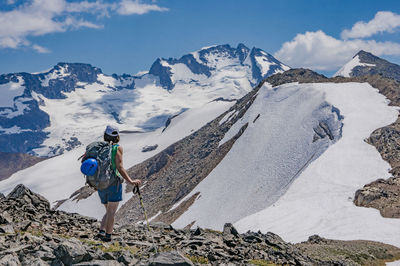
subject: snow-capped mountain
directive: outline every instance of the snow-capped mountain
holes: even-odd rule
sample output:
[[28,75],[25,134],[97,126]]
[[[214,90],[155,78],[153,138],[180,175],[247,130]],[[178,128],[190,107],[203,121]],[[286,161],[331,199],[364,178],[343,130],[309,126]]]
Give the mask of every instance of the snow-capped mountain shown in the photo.
[[257,48],[250,49],[240,43],[237,48],[224,45],[208,47],[184,56],[179,59],[157,59],[148,72],[141,75],[104,75],[100,69],[87,64],[60,63],[48,71],[32,74],[26,73],[6,74],[0,76],[0,90],[3,96],[0,101],[0,143],[1,151],[30,153],[42,156],[50,156],[60,154],[92,139],[94,134],[100,136],[104,126],[111,123],[118,124],[122,130],[133,131],[144,131],[153,130],[165,124],[169,117],[180,113],[190,108],[195,108],[215,99],[238,99],[251,90],[259,81],[272,74],[290,69],[265,52]]
[[[99,91],[96,82],[68,93],[67,103],[75,108],[83,102],[89,111],[105,102],[103,96],[110,102],[120,103],[121,96],[134,95],[135,106],[126,101],[118,114],[123,130],[120,143],[124,148],[124,164],[130,175],[143,180],[142,193],[146,210],[151,220],[169,223],[176,227],[208,227],[219,230],[225,222],[231,222],[242,232],[249,230],[273,231],[283,236],[285,240],[293,242],[305,241],[312,234],[338,239],[363,239],[379,241],[400,246],[400,220],[382,218],[376,209],[356,207],[353,202],[354,192],[364,185],[379,178],[389,177],[389,164],[384,161],[376,149],[365,141],[374,130],[394,122],[398,116],[398,108],[389,104],[389,100],[379,92],[396,90],[399,84],[392,79],[378,75],[347,78],[328,78],[306,69],[294,69],[268,77],[253,89],[251,85],[255,80],[250,65],[252,52],[248,50],[247,57],[238,52],[220,57],[213,52],[216,47],[211,47],[208,56],[200,56],[200,51],[181,59],[158,59],[148,74],[123,78],[134,84],[134,89],[113,89],[113,94],[104,96],[106,91]],[[45,160],[31,167],[16,173],[8,179],[0,182],[0,192],[7,193],[20,182],[49,199],[52,205],[64,210],[99,218],[105,213],[97,194],[84,188],[85,181],[79,171],[79,163],[76,159],[83,153],[84,147],[80,146],[59,156]],[[124,186],[124,199],[116,217],[121,224],[129,224],[143,220],[143,214],[137,198],[132,196],[129,186]],[[164,127],[142,133],[133,132],[163,122],[163,112],[157,113],[162,106],[166,110],[175,110],[176,116],[170,118]],[[114,77],[101,76],[103,90],[110,89]],[[41,108],[56,106],[57,101],[42,98],[44,102]],[[152,114],[143,120],[135,116],[139,110]],[[148,99],[157,99],[158,109],[153,107]],[[209,70],[197,65],[204,59]],[[100,125],[90,122],[92,127],[100,129]],[[397,149],[395,144],[384,149]],[[127,120],[133,125],[126,128]],[[90,95],[95,102],[87,100]],[[399,94],[389,96],[395,99]]]
[[374,55],[365,51],[361,50],[347,63],[333,75],[335,76],[352,77],[380,74],[385,77],[391,78],[396,80],[400,80],[400,66],[389,62]]

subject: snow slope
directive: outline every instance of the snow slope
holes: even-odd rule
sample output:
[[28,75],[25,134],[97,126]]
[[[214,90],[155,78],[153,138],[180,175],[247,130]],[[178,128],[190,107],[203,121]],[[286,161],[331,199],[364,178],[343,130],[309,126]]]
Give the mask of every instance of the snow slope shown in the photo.
[[[235,222],[244,217],[261,210],[274,202],[287,190],[291,183],[297,176],[310,162],[318,157],[332,142],[328,137],[313,142],[315,131],[321,121],[329,127],[335,140],[340,138],[341,124],[335,108],[325,101],[324,93],[311,89],[305,89],[295,84],[290,84],[273,89],[265,84],[259,91],[257,97],[246,113],[226,134],[220,144],[230,139],[248,122],[248,127],[221,162],[183,201],[199,191],[200,195],[195,202],[173,225],[179,227],[183,227],[194,221],[196,226],[219,229],[227,222]],[[226,120],[229,113],[221,120]],[[253,122],[258,115],[257,121]]]
[[333,76],[337,76],[350,77],[351,74],[353,70],[356,66],[375,66],[374,64],[362,63],[360,61],[359,55],[357,55],[352,58],[352,59],[336,72]]
[[[75,191],[84,185],[85,181],[79,170],[80,163],[77,159],[84,151],[84,147],[80,147],[62,155],[54,157],[39,163],[31,167],[16,173],[9,178],[0,182],[0,191],[5,194],[9,193],[16,185],[22,183],[34,191],[46,197],[52,205],[58,200],[67,199]],[[225,111],[234,104],[233,102],[217,101],[208,103],[200,107],[189,110],[174,118],[166,130],[162,133],[162,128],[152,132],[142,133],[121,134],[121,144],[124,149],[124,166],[128,168],[154,155],[175,142],[197,130],[205,124]],[[104,208],[100,203],[97,192],[87,199],[78,202],[68,201],[63,204],[60,209],[72,212],[77,212],[89,216],[99,218],[104,214]],[[153,151],[142,153],[142,148],[147,145],[154,145],[158,145],[157,149]],[[97,132],[97,139],[101,139],[104,128]],[[128,193],[124,195],[124,203],[132,195]],[[89,142],[94,140],[93,137]]]
[[363,141],[372,131],[380,127],[390,124],[396,120],[398,113],[395,107],[388,106],[388,100],[375,89],[366,83],[343,83],[341,84],[307,84],[295,85],[304,90],[313,89],[324,93],[327,101],[339,108],[344,118],[344,122],[342,138],[314,161],[305,170],[293,183],[285,194],[278,201],[255,214],[246,217],[235,223],[238,230],[242,232],[249,230],[271,231],[278,234],[287,241],[294,242],[305,241],[310,235],[317,234],[326,238],[349,240],[360,239],[373,240],[395,245],[400,247],[400,219],[383,218],[376,209],[356,207],[352,201],[355,191],[364,185],[379,178],[389,178],[389,164],[381,159],[380,155],[375,148]]

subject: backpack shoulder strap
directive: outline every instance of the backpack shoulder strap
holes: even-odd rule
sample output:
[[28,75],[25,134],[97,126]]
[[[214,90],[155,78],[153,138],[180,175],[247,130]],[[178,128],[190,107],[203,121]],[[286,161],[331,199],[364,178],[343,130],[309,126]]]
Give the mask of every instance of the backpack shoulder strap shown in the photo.
[[118,175],[119,175],[116,165],[115,158],[116,160],[116,156],[118,149],[119,145],[118,144],[114,144],[112,147],[111,156],[111,166],[113,171]]

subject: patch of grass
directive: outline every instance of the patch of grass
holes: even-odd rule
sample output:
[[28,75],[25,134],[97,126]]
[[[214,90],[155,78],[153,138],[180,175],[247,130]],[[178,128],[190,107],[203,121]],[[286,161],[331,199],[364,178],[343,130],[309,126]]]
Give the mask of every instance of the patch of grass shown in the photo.
[[194,263],[203,264],[208,264],[209,262],[207,258],[202,256],[194,256],[186,255],[186,257]]
[[65,239],[70,239],[71,237],[71,236],[63,234],[57,234],[57,236]]
[[100,246],[100,249],[104,252],[109,252],[111,253],[120,251],[124,250],[122,246],[117,242],[113,243],[107,246]]
[[102,242],[96,240],[82,239],[78,239],[82,242],[88,245],[93,246],[101,246],[103,245]]
[[21,233],[23,236],[25,233],[29,233],[34,236],[38,237],[42,237],[43,236],[43,232],[39,230],[28,230],[24,232],[22,230]]
[[206,232],[217,234],[222,234],[220,235],[224,234],[220,231],[211,229],[204,229],[205,233]]
[[160,252],[168,252],[174,250],[171,246],[167,245],[160,247]]
[[278,265],[270,261],[259,259],[253,259],[248,262],[251,264],[261,266],[276,266]]
[[139,250],[137,247],[133,246],[122,246],[118,243],[120,242],[116,242],[106,246],[103,245],[99,246],[100,245],[94,246],[100,248],[104,253],[110,252],[110,253],[122,251],[128,251],[133,254],[136,254]]

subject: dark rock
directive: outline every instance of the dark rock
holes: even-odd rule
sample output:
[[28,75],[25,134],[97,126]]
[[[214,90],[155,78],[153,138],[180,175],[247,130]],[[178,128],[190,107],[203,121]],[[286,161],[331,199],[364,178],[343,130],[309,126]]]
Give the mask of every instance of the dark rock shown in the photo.
[[231,223],[226,223],[224,224],[223,233],[226,234],[231,234],[237,237],[238,235],[239,237],[239,234],[237,230],[235,229]]
[[64,266],[63,262],[60,260],[58,259],[56,259],[52,261],[50,265],[53,266]]
[[308,238],[308,242],[312,243],[317,244],[324,242],[324,239],[321,237],[317,235],[313,235]]
[[15,233],[14,228],[11,224],[8,224],[4,225],[0,225],[0,233],[9,233],[11,234]]
[[[26,202],[31,203],[35,206],[37,207],[40,205],[44,206],[46,209],[50,209],[50,204],[47,199],[40,195],[33,192],[22,184],[18,184],[7,196],[7,198],[14,199],[22,199],[26,201]],[[31,202],[27,202],[29,201],[31,201]]]
[[246,242],[253,243],[253,242],[257,243],[261,243],[262,241],[262,239],[253,233],[252,234],[248,234],[244,236],[243,240]]
[[28,255],[19,260],[21,261],[21,265],[38,266],[45,266],[50,265],[41,259],[35,256],[29,255]]
[[198,228],[197,226],[197,228],[193,233],[194,236],[198,236],[201,235],[202,231],[199,226]]
[[122,263],[126,265],[136,265],[138,262],[138,260],[129,255],[125,254],[122,255],[118,257],[118,262]]
[[53,253],[49,252],[42,251],[38,251],[35,253],[35,257],[37,257],[44,261],[52,261],[56,259],[55,255]]
[[8,224],[13,222],[12,217],[6,212],[2,212],[4,213],[0,214],[0,224]]
[[0,265],[9,266],[17,266],[21,265],[21,264],[17,256],[12,254],[7,254],[9,255],[6,255],[2,258],[0,260]]
[[116,259],[111,253],[107,252],[103,254],[104,261],[105,260],[116,260]]
[[91,257],[88,253],[84,247],[79,241],[75,240],[66,240],[60,244],[54,251],[54,255],[64,263],[64,264],[69,265],[77,263],[84,261],[87,261],[91,259]]
[[179,253],[175,251],[173,252],[166,252],[158,253],[155,257],[150,260],[149,266],[166,266],[170,265],[177,266],[186,266],[193,265],[193,263]]
[[158,145],[159,144],[154,144],[156,145],[149,145],[142,148],[142,152],[147,152],[152,151],[156,149],[157,149]]
[[117,266],[124,265],[114,260],[92,260],[94,261],[84,262],[83,262],[75,264],[73,265],[88,266]]

